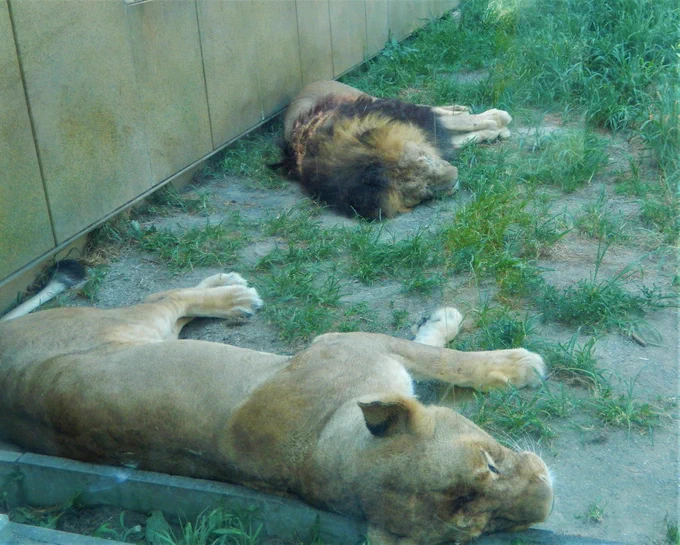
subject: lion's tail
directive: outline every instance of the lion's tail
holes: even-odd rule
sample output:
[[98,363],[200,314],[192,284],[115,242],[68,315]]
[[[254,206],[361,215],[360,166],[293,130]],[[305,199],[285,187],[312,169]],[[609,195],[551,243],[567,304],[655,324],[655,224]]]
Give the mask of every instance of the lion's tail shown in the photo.
[[71,259],[65,259],[57,262],[51,269],[52,276],[51,279],[43,289],[35,295],[24,302],[5,315],[0,317],[0,321],[7,321],[24,316],[43,304],[47,302],[66,290],[74,286],[84,280],[86,275],[84,267],[76,261]]

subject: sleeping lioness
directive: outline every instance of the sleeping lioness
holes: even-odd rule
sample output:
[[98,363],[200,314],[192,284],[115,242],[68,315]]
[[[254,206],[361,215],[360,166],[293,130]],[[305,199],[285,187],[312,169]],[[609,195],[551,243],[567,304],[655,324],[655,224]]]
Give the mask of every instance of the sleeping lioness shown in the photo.
[[260,352],[211,342],[178,339],[179,330],[194,317],[224,318],[252,314],[263,302],[237,273],[210,276],[196,287],[153,294],[144,304],[117,309],[65,308],[43,311],[0,324],[0,436],[35,452],[109,464],[133,464],[144,469],[238,483],[264,491],[294,495],[315,506],[368,521],[371,545],[429,545],[473,538],[483,532],[520,529],[548,518],[553,500],[552,480],[545,464],[535,453],[508,450],[477,426],[449,408],[422,405],[413,394],[413,378],[433,379],[480,389],[509,384],[519,387],[538,385],[545,369],[540,356],[522,349],[464,353],[442,347],[456,335],[462,317],[455,309],[440,309],[421,326],[414,342],[371,333],[329,333],[316,338],[309,348],[292,357]]
[[458,173],[455,167],[441,157],[449,150],[473,141],[479,142],[509,137],[510,133],[507,127],[512,118],[507,112],[494,109],[478,114],[472,114],[463,106],[428,106],[407,103],[399,100],[375,98],[337,81],[319,81],[305,87],[287,109],[284,121],[283,161],[279,164],[289,176],[298,181],[314,197],[348,215],[356,214],[368,218],[388,218],[409,210],[422,201],[455,191]]

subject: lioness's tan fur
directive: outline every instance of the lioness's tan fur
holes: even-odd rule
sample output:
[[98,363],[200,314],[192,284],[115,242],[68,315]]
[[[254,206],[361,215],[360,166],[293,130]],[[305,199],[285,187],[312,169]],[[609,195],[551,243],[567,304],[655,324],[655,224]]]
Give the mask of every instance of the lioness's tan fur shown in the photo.
[[36,452],[110,464],[133,464],[143,469],[228,481],[267,491],[295,495],[316,506],[368,520],[372,545],[427,545],[474,537],[484,532],[525,527],[548,517],[553,500],[552,483],[545,463],[533,453],[508,450],[467,419],[448,408],[421,405],[413,395],[412,376],[480,388],[511,383],[518,387],[538,384],[544,367],[540,357],[523,349],[466,353],[442,348],[457,332],[461,317],[454,309],[440,309],[420,328],[415,343],[380,334],[354,333],[321,335],[308,349],[289,357],[196,340],[176,340],[181,327],[196,316],[225,317],[252,313],[262,301],[238,274],[232,273],[211,276],[196,287],[159,293],[140,305],[112,310],[69,308],[42,311],[0,325],[0,436]]

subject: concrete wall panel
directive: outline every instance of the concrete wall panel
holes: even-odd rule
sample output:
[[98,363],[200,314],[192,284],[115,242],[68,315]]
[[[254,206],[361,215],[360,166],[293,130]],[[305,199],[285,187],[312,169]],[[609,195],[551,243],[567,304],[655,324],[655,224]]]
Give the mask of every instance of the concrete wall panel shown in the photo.
[[433,17],[439,17],[443,16],[446,12],[454,9],[460,5],[460,0],[431,0],[431,9]]
[[329,0],[297,0],[297,16],[302,78],[303,85],[319,80],[332,79],[334,74],[333,69],[333,57],[331,43],[331,31],[329,13]]
[[365,0],[331,0],[330,5],[330,15],[334,70],[336,77],[363,61],[367,56],[366,12],[365,7]]
[[196,8],[194,0],[162,0],[127,6],[127,14],[134,61],[137,86],[146,125],[153,182],[158,183],[210,152],[213,148],[201,54]]
[[366,0],[366,16],[367,38],[367,52],[368,56],[374,55],[384,48],[385,44],[389,38],[388,0]]
[[231,0],[227,1],[199,0],[197,3],[199,24],[214,148],[237,136],[257,123],[262,119],[263,111],[257,71],[257,63],[259,47],[257,40],[258,35],[254,30],[259,24],[256,18],[257,10],[253,8],[253,0]]
[[267,117],[285,108],[301,89],[302,79],[298,38],[298,27],[295,0],[248,0],[256,13],[256,24],[250,31],[256,33],[259,51],[257,67],[263,104],[263,116]]
[[403,39],[417,29],[425,25],[430,18],[431,10],[430,0],[389,0],[389,18],[390,30],[393,36],[398,40]]
[[17,48],[23,65],[29,104],[32,112],[36,137],[57,243],[69,238],[150,187],[151,181],[147,143],[135,82],[132,55],[125,17],[125,5],[121,2],[92,2],[84,0],[12,0],[10,4],[15,23]]
[[0,280],[30,261],[53,248],[55,244],[49,218],[49,214],[30,123],[10,21],[7,0],[0,0],[0,87],[0,255]]

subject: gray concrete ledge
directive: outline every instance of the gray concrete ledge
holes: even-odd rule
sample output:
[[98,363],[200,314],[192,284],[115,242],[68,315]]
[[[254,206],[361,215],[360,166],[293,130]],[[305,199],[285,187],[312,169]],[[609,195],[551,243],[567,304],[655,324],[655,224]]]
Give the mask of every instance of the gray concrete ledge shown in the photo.
[[[65,459],[10,450],[0,450],[0,483],[8,493],[11,502],[34,506],[44,506],[65,503],[78,494],[80,504],[86,506],[110,505],[126,510],[147,513],[158,508],[167,516],[193,520],[205,510],[219,505],[257,508],[261,514],[266,536],[287,540],[305,539],[318,520],[322,541],[329,545],[354,545],[363,541],[366,531],[365,523],[316,509],[294,499],[269,495],[238,486],[229,484],[118,467],[96,465]],[[622,543],[577,536],[567,536],[543,530],[530,530],[525,532],[485,536],[474,542],[480,545],[508,545],[515,542],[527,545],[626,545]],[[85,545],[115,542],[11,523],[14,541],[4,542],[0,536],[0,545],[10,545],[43,543]]]
[[123,545],[122,542],[80,535],[16,523],[8,522],[4,515],[0,515],[0,545],[115,545]]
[[84,506],[112,505],[123,509],[145,513],[157,509],[169,516],[193,520],[206,509],[219,505],[257,508],[261,514],[266,535],[288,540],[306,538],[318,519],[321,537],[327,544],[354,544],[363,540],[366,533],[365,523],[315,509],[297,500],[269,495],[238,486],[229,484],[131,469],[97,465],[30,453],[0,452],[0,474],[12,502],[35,506],[44,506],[65,503],[77,495],[80,504]]

